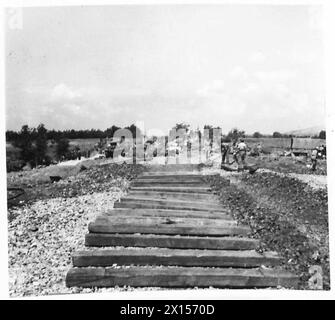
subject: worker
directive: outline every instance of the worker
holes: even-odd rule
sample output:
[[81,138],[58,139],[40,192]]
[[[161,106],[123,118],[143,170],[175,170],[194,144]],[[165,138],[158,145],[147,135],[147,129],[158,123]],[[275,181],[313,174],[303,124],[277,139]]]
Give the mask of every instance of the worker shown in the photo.
[[238,154],[237,142],[238,141],[234,140],[230,148],[233,156],[233,161],[232,163],[236,162],[234,163],[238,164],[239,163]]
[[312,165],[311,170],[314,171],[316,170],[317,162],[318,153],[318,149],[316,148],[315,147],[312,151],[311,155],[311,159]]
[[258,143],[256,148],[257,152],[257,155],[260,156],[262,152],[262,148],[261,143]]
[[326,147],[325,145],[321,145],[319,148],[319,153],[320,153],[319,155],[321,159],[325,159],[326,157]]
[[204,142],[204,148],[206,156],[206,162],[209,158],[210,154],[210,143],[209,141],[205,139]]
[[294,136],[290,135],[290,149],[292,153],[293,149],[293,141],[294,143],[293,137]]
[[227,161],[228,164],[229,162],[229,145],[225,143],[224,144],[223,137],[221,137],[221,169]]
[[187,155],[188,163],[191,163],[191,153],[192,145],[191,141],[190,136],[188,136],[187,141]]
[[164,149],[165,153],[164,151],[165,155],[165,165],[169,164],[168,163],[169,147],[168,140],[168,136],[165,136],[165,147]]
[[181,147],[180,138],[178,135],[175,140],[175,150],[176,160],[176,164],[179,164],[180,157]]
[[238,144],[237,145],[237,159],[238,157],[241,161],[239,162],[238,160],[238,171],[242,171],[244,170],[246,165],[245,160],[246,159],[247,147],[246,143],[245,143],[243,138],[240,138],[240,140]]

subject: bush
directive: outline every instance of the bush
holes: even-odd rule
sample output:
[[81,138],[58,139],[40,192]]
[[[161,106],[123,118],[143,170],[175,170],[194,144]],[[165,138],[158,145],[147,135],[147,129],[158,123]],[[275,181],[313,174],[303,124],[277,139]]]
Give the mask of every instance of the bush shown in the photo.
[[319,134],[319,139],[326,139],[326,131],[325,130],[321,130]]
[[262,136],[263,135],[259,132],[255,132],[253,135],[253,138],[261,138]]
[[25,166],[25,162],[23,160],[19,160],[7,159],[6,162],[6,171],[9,172],[15,171],[19,171]]
[[281,138],[282,136],[283,135],[279,132],[273,132],[273,138]]
[[69,149],[70,143],[69,145],[69,140],[62,138],[64,139],[60,139],[57,143],[56,152],[58,158],[60,159],[64,156],[65,157],[69,153]]
[[227,137],[228,138],[232,140],[230,141],[237,141],[239,137],[240,138],[243,137],[244,139],[245,135],[245,131],[244,130],[240,130],[236,128],[234,128],[228,132]]

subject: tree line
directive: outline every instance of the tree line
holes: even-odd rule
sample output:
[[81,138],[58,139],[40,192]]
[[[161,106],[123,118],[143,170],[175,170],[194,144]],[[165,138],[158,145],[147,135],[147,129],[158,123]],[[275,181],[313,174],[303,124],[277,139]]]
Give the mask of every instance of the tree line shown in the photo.
[[[116,131],[122,128],[114,125],[104,130],[97,129],[75,130],[74,129],[68,130],[47,130],[44,125],[40,124],[37,128],[30,128],[26,125],[22,126],[21,131],[6,130],[6,142],[16,142],[20,140],[25,139],[29,136],[30,140],[34,141],[39,139],[42,135],[48,140],[52,140],[57,141],[61,139],[100,139],[113,136]],[[281,133],[277,131],[273,132],[273,134],[263,134],[257,131],[250,135],[246,135],[245,131],[234,128],[227,133],[226,137],[231,138],[235,138],[239,136],[258,138],[266,137],[281,138],[288,138],[292,135]],[[189,130],[190,126],[189,124],[181,123],[177,123],[174,127],[174,129],[184,129]],[[136,137],[137,130],[140,130],[133,124],[124,128],[131,130],[134,137]],[[319,134],[312,137],[313,138],[326,139],[326,130],[321,130]],[[205,125],[203,129],[209,129],[211,135],[214,129],[220,129],[220,127],[214,127],[210,125]]]
[[[114,125],[104,130],[97,129],[75,130],[74,129],[70,130],[46,130],[45,134],[47,139],[56,141],[60,139],[100,139],[113,136],[113,135],[120,127]],[[10,142],[14,142],[18,140],[22,139],[23,136],[29,136],[31,140],[36,140],[40,134],[38,130],[39,126],[44,125],[40,124],[37,128],[30,128],[26,125],[22,126],[21,131],[6,130],[6,141]],[[133,136],[136,136],[136,127],[133,123],[132,125],[125,128],[129,129],[133,134]]]
[[[36,128],[25,125],[22,126],[20,131],[6,130],[6,141],[11,143],[15,147],[19,149],[19,156],[14,159],[7,157],[7,171],[20,170],[25,164],[29,164],[31,167],[35,167],[39,165],[48,165],[54,161],[48,152],[48,141],[52,141],[52,144],[56,144],[55,149],[55,153],[57,160],[61,159],[68,156],[70,146],[69,139],[103,139],[107,137],[112,137],[117,130],[123,128],[113,125],[105,130],[96,129],[82,130],[48,130],[42,122]],[[133,124],[124,128],[131,131],[134,137],[142,131]]]

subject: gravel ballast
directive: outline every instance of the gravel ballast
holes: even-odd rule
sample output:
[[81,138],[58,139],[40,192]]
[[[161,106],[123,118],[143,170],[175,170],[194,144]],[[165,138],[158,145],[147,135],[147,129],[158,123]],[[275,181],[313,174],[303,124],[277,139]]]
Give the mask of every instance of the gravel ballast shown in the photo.
[[284,267],[300,276],[300,289],[309,289],[310,269],[313,266],[321,267],[323,272],[323,289],[328,290],[330,286],[329,271],[329,240],[328,217],[328,203],[327,188],[317,188],[308,181],[304,182],[288,174],[283,175],[267,171],[261,171],[251,175],[247,173],[230,175],[224,177],[218,176],[210,179],[213,187],[220,196],[223,206],[232,212],[234,218],[241,223],[249,225],[252,231],[251,237],[261,240],[260,252],[267,250],[277,251],[284,259]]
[[[31,172],[23,173],[15,179],[15,183],[24,185],[32,184],[33,186],[23,199],[8,208],[8,221],[9,291],[11,297],[44,295],[85,292],[91,292],[95,290],[74,288],[65,288],[65,275],[72,265],[71,256],[74,251],[84,249],[85,235],[88,231],[88,225],[97,215],[113,208],[114,202],[124,195],[132,179],[143,169],[139,166],[121,165],[93,165],[85,171],[77,170],[76,174],[66,177],[57,183],[46,183],[38,174],[37,169],[32,176]],[[41,170],[42,175],[46,170]]]

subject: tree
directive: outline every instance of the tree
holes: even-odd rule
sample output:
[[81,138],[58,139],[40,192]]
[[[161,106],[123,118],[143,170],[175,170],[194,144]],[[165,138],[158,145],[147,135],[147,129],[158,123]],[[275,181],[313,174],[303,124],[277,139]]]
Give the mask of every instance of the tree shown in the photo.
[[172,128],[175,129],[177,131],[181,129],[183,129],[187,132],[186,133],[189,131],[190,125],[185,123],[178,123]]
[[262,136],[263,135],[259,132],[254,132],[253,137],[256,138],[261,138]]
[[273,132],[273,138],[281,138],[282,136],[282,134],[281,133],[276,131],[277,132]]
[[69,140],[65,138],[62,138],[57,141],[56,153],[59,160],[60,159],[68,153],[69,147]]
[[23,125],[20,132],[19,133],[18,139],[14,142],[14,146],[15,146],[21,149],[21,158],[26,162],[31,162],[34,158],[34,151],[32,143],[32,136],[31,138],[32,133],[32,129],[30,129],[28,125]]
[[7,130],[6,133],[6,141],[9,142],[14,142],[15,144],[15,140],[16,142],[19,136],[19,133],[11,130]]
[[35,158],[36,164],[41,164],[45,162],[46,161],[47,145],[47,130],[44,126],[44,124],[39,124],[39,125],[37,128],[36,147],[35,150]]
[[326,139],[326,131],[325,130],[321,130],[319,134],[319,139]]
[[237,141],[239,138],[244,137],[245,137],[245,132],[244,130],[240,130],[236,128],[233,128],[233,129],[229,131],[227,135],[227,139],[231,140],[232,141]]

